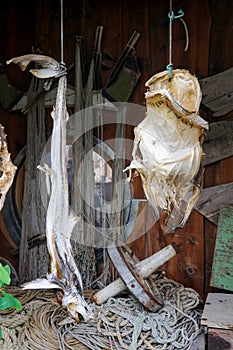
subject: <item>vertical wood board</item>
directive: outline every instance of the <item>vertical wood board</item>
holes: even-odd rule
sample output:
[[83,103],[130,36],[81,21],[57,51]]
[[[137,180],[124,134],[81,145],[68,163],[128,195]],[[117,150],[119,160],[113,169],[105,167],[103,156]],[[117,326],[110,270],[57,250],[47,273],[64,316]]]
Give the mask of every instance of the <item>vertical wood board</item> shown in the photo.
[[217,233],[215,249],[213,264],[211,281],[211,285],[216,287],[221,288],[228,290],[233,291],[233,253],[232,255],[233,247],[233,205],[228,207],[223,207],[220,209],[220,213]]

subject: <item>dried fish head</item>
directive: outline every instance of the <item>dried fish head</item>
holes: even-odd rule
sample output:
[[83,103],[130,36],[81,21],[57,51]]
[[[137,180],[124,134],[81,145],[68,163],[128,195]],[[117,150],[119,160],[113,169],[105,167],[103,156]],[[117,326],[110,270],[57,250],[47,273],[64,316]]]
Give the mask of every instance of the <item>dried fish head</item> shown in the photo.
[[29,54],[25,55],[10,59],[5,63],[9,64],[14,63],[19,65],[22,71],[26,69],[30,62],[35,62],[41,68],[31,69],[30,68],[30,72],[38,78],[45,79],[53,77],[58,77],[65,73],[66,71],[65,67],[54,59],[48,56],[41,55],[37,54]]
[[93,313],[90,306],[85,302],[83,298],[77,290],[78,289],[74,288],[71,290],[65,290],[62,300],[62,306],[68,310],[68,311],[74,319],[78,322],[80,321],[79,318],[79,314],[83,317],[84,321],[90,320],[93,316]]
[[146,98],[152,97],[156,95],[164,95],[173,106],[173,108],[176,107],[183,114],[199,113],[198,112],[202,96],[200,86],[196,77],[190,74],[189,71],[177,69],[173,71],[173,75],[172,79],[168,77],[167,71],[161,72],[153,76],[146,82],[145,86],[148,87],[148,91],[146,94]]
[[186,70],[174,70],[172,80],[168,76],[167,71],[156,74],[146,82],[148,89],[146,96],[147,113],[145,118],[135,129],[135,136],[133,154],[133,159],[130,165],[126,170],[133,170],[141,176],[143,187],[148,200],[154,208],[156,219],[159,219],[162,211],[166,211],[169,215],[166,228],[167,232],[173,232],[175,228],[184,226],[198,197],[199,191],[199,185],[197,180],[203,155],[201,144],[203,142],[205,131],[208,127],[208,123],[198,115],[198,111],[201,99],[201,91],[197,79]]

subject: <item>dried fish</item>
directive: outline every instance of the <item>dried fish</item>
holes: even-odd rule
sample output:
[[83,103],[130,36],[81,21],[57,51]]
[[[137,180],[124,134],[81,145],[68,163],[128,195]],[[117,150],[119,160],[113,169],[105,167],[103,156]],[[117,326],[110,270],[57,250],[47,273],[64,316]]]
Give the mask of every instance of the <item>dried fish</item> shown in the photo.
[[[66,126],[69,116],[66,107],[66,93],[67,85],[66,76],[64,75],[59,78],[56,102],[52,115],[53,121],[53,127],[51,141],[51,167],[45,164],[43,168],[39,167],[49,176],[51,191],[47,212],[46,223],[46,233],[47,245],[50,257],[50,273],[46,274],[48,283],[43,279],[39,279],[25,284],[22,289],[30,289],[51,288],[55,287],[62,290],[63,294],[62,299],[62,304],[78,322],[80,313],[85,320],[91,318],[92,314],[91,308],[84,299],[83,292],[82,280],[74,259],[70,240],[72,231],[77,221],[69,208],[68,188],[66,149]],[[49,58],[48,64],[54,60]]]
[[69,208],[68,187],[68,182],[66,164],[66,125],[68,118],[68,114],[66,108],[66,77],[64,76],[59,79],[59,81],[56,104],[54,111],[52,112],[53,122],[54,123],[51,141],[51,168],[49,172],[51,183],[51,194],[47,213],[46,230],[47,244],[51,262],[51,272],[47,277],[50,282],[59,284],[64,292],[62,300],[62,305],[68,309],[68,310],[75,319],[78,319],[78,312],[82,315],[84,319],[88,319],[91,315],[91,311],[88,305],[83,298],[83,291],[82,280],[74,259],[70,240],[72,232],[77,220],[73,215]]
[[177,69],[173,71],[173,79],[168,78],[167,71],[161,72],[155,75],[145,83],[148,90],[146,94],[147,113],[145,118],[135,129],[135,136],[132,162],[126,170],[134,171],[134,175],[140,175],[145,193],[148,200],[154,208],[156,219],[159,219],[162,211],[166,211],[168,214],[166,232],[173,232],[176,228],[184,226],[198,197],[200,188],[196,177],[201,174],[199,173],[202,158],[204,154],[201,145],[204,139],[206,129],[208,129],[208,123],[199,116],[198,112],[202,95],[199,84],[197,79],[186,70]]
[[0,123],[0,210],[1,210],[3,206],[5,201],[6,195],[13,181],[16,170],[16,166],[14,166],[12,162],[10,157],[10,153],[8,151],[6,139],[6,135],[3,127]]
[[48,56],[41,55],[35,54],[29,54],[21,56],[9,60],[5,63],[9,64],[14,63],[19,65],[23,72],[26,69],[30,62],[34,62],[43,68],[36,69],[36,68],[30,70],[31,73],[38,78],[42,78],[45,79],[53,77],[58,77],[65,73],[66,69],[65,66],[54,59]]

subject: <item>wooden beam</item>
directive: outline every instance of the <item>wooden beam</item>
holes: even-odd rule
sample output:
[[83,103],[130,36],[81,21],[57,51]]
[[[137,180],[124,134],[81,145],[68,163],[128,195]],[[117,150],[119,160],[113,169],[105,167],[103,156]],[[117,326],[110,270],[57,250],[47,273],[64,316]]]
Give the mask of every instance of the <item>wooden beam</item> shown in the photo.
[[233,119],[229,119],[227,120],[221,121],[210,124],[210,127],[203,145],[203,149],[205,153],[205,156],[203,160],[203,165],[205,166],[221,160],[229,157],[233,155]]
[[233,110],[233,67],[222,72],[204,79],[200,80],[200,84],[202,91],[203,96],[202,103],[213,112],[213,117],[219,117]]
[[207,188],[203,189],[200,194],[199,198],[194,208],[209,220],[217,226],[220,208],[220,207],[224,205],[233,205],[233,182],[230,183],[214,186]]
[[[178,253],[177,246],[173,244],[174,245],[169,245],[159,251],[152,256],[139,262],[135,264],[135,270],[138,275],[143,278],[147,278],[154,272],[162,265],[173,257]],[[126,285],[120,277],[114,281],[101,290],[96,293],[92,298],[95,303],[99,305],[107,301],[111,297],[113,297],[121,293],[127,289]]]

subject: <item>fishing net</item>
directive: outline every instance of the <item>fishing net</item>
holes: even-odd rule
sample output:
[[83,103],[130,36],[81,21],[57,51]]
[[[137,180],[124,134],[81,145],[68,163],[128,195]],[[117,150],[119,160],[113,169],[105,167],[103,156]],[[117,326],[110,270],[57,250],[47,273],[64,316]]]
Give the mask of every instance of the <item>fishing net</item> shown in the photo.
[[95,234],[94,189],[95,191],[94,180],[93,153],[93,120],[90,107],[103,102],[100,92],[100,87],[101,83],[100,79],[101,65],[101,44],[103,27],[98,26],[96,30],[95,43],[87,79],[84,85],[85,76],[82,68],[83,56],[82,42],[80,37],[76,43],[76,50],[75,65],[76,69],[75,80],[75,88],[76,92],[75,101],[75,112],[79,112],[73,120],[74,125],[70,125],[75,131],[76,135],[81,135],[75,142],[72,147],[73,158],[72,193],[71,199],[72,203],[72,211],[81,218],[73,231],[73,249],[76,250],[76,261],[83,281],[84,287],[89,288],[96,278],[96,269]]
[[[130,350],[141,349],[166,349],[171,350],[180,349],[184,350],[189,348],[195,338],[200,332],[200,322],[201,312],[199,308],[200,300],[198,293],[190,288],[186,288],[181,284],[165,278],[154,281],[162,294],[164,302],[163,308],[155,313],[146,311],[141,305],[137,303],[131,295],[124,294],[116,298],[112,298],[100,307],[92,304],[94,317],[91,321],[78,323],[68,316],[67,312],[60,307],[54,292],[48,291],[22,291],[17,288],[11,288],[10,292],[20,299],[23,305],[23,311],[19,312],[15,310],[4,311],[0,312],[0,324],[2,328],[3,337],[0,341],[0,349],[5,350],[45,350],[91,349],[95,350],[104,349],[126,349]],[[86,299],[90,301],[92,291],[85,294]]]
[[[33,246],[33,240],[36,240],[45,233],[46,211],[45,195],[42,200],[41,192],[46,193],[45,184],[41,183],[40,178],[40,173],[37,166],[40,162],[46,141],[45,128],[45,118],[44,97],[30,107],[27,113],[27,143],[26,148],[25,171],[23,189],[22,218],[22,229],[20,241],[19,266],[19,278],[20,284],[37,278],[42,274],[46,274],[49,267],[49,256],[45,240],[39,243]],[[33,77],[28,92],[28,104],[43,90],[43,81]]]

